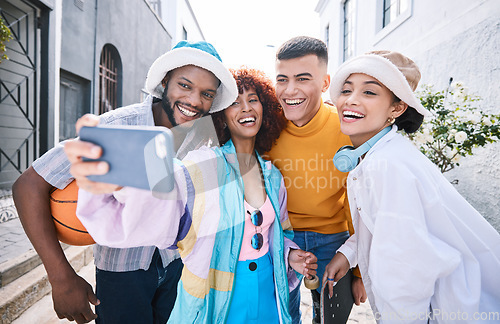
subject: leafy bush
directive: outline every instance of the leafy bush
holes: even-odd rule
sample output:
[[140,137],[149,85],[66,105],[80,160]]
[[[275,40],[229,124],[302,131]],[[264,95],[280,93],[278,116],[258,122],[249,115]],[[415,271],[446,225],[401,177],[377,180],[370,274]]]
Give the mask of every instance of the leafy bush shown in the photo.
[[3,19],[0,16],[0,63],[1,63],[3,59],[8,59],[7,55],[5,53],[6,50],[5,43],[12,39],[12,35],[10,29],[6,25]]
[[446,172],[459,165],[459,160],[468,155],[473,155],[473,148],[485,146],[486,144],[498,141],[500,137],[500,129],[499,125],[500,115],[486,114],[477,107],[480,97],[469,94],[468,89],[461,83],[450,80],[450,86],[445,91],[435,91],[431,85],[424,85],[421,91],[416,94],[424,106],[433,113],[433,117],[426,117],[421,127],[415,134],[407,134],[416,145],[431,161],[437,165],[442,173]]

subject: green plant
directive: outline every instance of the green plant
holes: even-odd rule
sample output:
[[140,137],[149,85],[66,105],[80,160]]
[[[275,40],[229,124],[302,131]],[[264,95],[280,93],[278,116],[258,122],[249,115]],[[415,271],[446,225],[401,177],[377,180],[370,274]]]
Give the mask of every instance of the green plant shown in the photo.
[[12,39],[12,35],[10,30],[8,26],[7,26],[4,21],[0,16],[0,64],[4,59],[8,59],[7,55],[5,53],[6,50],[5,43]]
[[432,117],[425,118],[423,124],[415,134],[407,134],[420,150],[424,154],[444,173],[459,165],[459,159],[468,155],[473,155],[473,148],[485,146],[486,144],[498,141],[500,136],[500,115],[486,114],[477,107],[480,97],[469,94],[467,88],[461,83],[450,80],[450,86],[444,91],[435,91],[431,85],[425,85],[417,94],[423,106],[433,113]]

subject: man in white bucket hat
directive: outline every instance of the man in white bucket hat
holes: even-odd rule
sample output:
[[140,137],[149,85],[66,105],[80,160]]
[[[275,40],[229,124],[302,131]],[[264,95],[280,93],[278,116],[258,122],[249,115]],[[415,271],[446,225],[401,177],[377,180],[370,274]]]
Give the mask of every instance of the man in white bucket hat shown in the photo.
[[[204,42],[190,43],[186,41],[181,41],[170,51],[157,58],[150,68],[146,78],[145,90],[150,94],[158,98],[162,98],[164,112],[169,116],[170,125],[163,126],[175,126],[182,123],[182,121],[189,121],[200,117],[208,112],[213,113],[227,108],[234,100],[237,95],[236,85],[234,79],[222,62],[214,47],[210,43]],[[200,99],[203,104],[210,103],[206,108],[210,111],[202,111],[195,107],[187,107],[177,106],[177,103],[173,102],[174,106],[166,108],[166,103],[164,99],[169,100],[167,94],[170,89],[166,87],[173,75],[179,75],[179,68],[188,69],[193,69],[197,72],[203,74],[209,74],[217,79],[217,85],[206,89],[206,93],[201,94]],[[190,84],[186,84],[181,87],[190,87]]]
[[[50,211],[48,194],[53,187],[64,189],[74,179],[69,172],[70,164],[64,152],[64,146],[69,155],[79,159],[83,156],[95,157],[90,144],[77,140],[60,144],[35,161],[32,166],[19,177],[13,188],[15,203],[27,234],[45,266],[52,289],[54,308],[58,317],[83,323],[96,319],[96,323],[166,323],[175,301],[177,285],[182,269],[182,264],[176,251],[151,247],[127,249],[116,249],[95,245],[94,254],[96,269],[96,295],[88,283],[74,272],[61,249],[53,227]],[[171,50],[155,60],[148,72],[145,87],[149,95],[144,102],[114,110],[99,116],[87,115],[82,119],[87,126],[100,124],[158,126],[170,128],[198,119],[207,114],[225,109],[236,99],[238,92],[234,78],[223,64],[215,48],[207,42],[194,42],[181,41]],[[94,162],[82,162],[79,166],[86,174],[101,173]],[[90,182],[82,184],[86,187],[104,185]],[[94,314],[89,304],[98,305]]]

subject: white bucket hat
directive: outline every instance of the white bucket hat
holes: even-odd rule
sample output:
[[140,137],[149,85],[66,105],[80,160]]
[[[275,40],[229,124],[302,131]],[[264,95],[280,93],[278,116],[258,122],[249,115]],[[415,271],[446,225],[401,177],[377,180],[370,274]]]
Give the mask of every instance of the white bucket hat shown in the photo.
[[424,107],[414,93],[421,76],[420,72],[416,64],[412,60],[397,52],[389,51],[375,51],[354,58],[343,63],[339,68],[333,77],[330,88],[330,95],[334,104],[340,95],[345,81],[351,74],[360,73],[366,74],[377,79],[400,99],[423,116],[432,116],[431,112]]
[[167,73],[172,70],[187,65],[195,65],[213,73],[220,80],[220,84],[209,112],[212,113],[222,110],[230,106],[236,99],[238,95],[238,89],[234,78],[227,68],[223,64],[221,59],[214,47],[209,43],[204,41],[196,42],[180,41],[173,49],[156,59],[149,69],[146,80],[145,89],[148,93],[156,97],[161,98],[164,89],[161,83]]

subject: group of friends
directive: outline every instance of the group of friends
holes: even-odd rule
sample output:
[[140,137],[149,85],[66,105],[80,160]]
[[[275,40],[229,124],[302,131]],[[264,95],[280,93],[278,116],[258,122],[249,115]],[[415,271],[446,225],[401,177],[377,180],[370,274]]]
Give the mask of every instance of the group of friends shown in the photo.
[[[76,139],[63,142],[35,161],[13,185],[13,195],[20,219],[47,272],[57,317],[80,323],[214,323],[300,323],[300,281],[318,275],[321,287],[312,291],[314,323],[320,323],[320,291],[327,284],[331,296],[353,299],[356,305],[369,300],[377,322],[439,323],[460,315],[469,323],[477,322],[500,308],[500,235],[454,188],[431,163],[398,131],[415,132],[430,113],[413,94],[420,79],[419,69],[411,59],[394,51],[373,51],[344,62],[331,79],[327,71],[328,53],[325,43],[315,38],[302,36],[289,39],[277,50],[275,83],[259,70],[244,67],[228,71],[211,43],[182,41],[152,64],[144,86],[149,95],[144,102],[117,109],[99,116],[84,115],[75,127],[103,125],[189,127],[184,141],[192,140],[197,119],[211,118],[219,146],[200,146],[176,157],[174,165],[174,189],[167,194],[91,181],[86,176],[107,173],[109,166],[104,162],[87,162],[102,155],[101,147]],[[76,213],[95,241],[96,289],[75,273],[61,249],[51,218],[48,196],[53,187],[63,188],[76,179],[80,188]],[[334,287],[352,268],[354,274],[349,290],[338,290]],[[334,106],[324,102],[321,96],[329,90]],[[346,323],[349,310],[343,318],[335,318],[335,323]],[[342,157],[354,161],[344,170]]]

